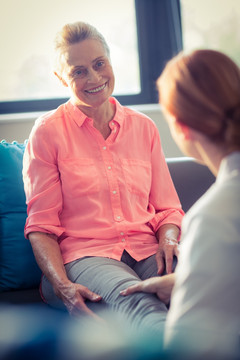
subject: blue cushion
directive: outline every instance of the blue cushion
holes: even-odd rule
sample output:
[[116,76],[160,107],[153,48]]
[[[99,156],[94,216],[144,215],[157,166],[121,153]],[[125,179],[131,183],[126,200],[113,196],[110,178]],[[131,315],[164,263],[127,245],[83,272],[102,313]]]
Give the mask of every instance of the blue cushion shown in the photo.
[[22,162],[24,150],[26,144],[20,144],[16,142],[8,143],[3,140],[0,144],[0,292],[15,289],[25,289],[38,286],[40,280],[41,274],[34,257],[30,243],[24,237],[24,227],[27,215],[26,209],[25,196],[22,178]]

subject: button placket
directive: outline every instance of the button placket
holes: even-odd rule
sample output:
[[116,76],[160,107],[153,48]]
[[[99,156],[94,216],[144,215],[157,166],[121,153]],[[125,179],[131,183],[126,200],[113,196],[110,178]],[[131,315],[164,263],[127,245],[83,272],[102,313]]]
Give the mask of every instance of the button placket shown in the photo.
[[119,128],[119,124],[117,122],[111,121],[109,124],[110,130],[111,128],[111,133],[107,140],[109,142],[114,142],[118,133]]
[[106,175],[108,179],[109,189],[111,201],[113,216],[116,223],[118,223],[124,220],[122,212],[120,196],[116,170],[114,166],[113,160],[108,146],[101,141],[99,145],[101,149],[102,158],[105,165],[106,173]]

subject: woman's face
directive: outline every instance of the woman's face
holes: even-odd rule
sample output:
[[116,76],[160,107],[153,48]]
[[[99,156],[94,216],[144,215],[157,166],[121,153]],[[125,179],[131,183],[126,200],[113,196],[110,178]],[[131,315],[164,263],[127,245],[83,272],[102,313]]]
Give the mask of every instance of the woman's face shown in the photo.
[[98,107],[108,100],[112,93],[114,88],[114,76],[111,64],[104,47],[98,40],[88,39],[69,46],[65,54],[65,64],[63,64],[63,70],[62,81],[64,85],[69,87],[75,104],[80,107],[89,107],[96,108]]

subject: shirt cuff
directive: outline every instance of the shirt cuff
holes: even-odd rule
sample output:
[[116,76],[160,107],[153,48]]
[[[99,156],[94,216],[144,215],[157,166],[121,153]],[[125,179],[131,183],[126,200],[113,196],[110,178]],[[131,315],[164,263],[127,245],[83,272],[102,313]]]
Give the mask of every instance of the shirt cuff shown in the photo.
[[64,230],[64,228],[55,226],[47,225],[45,226],[47,227],[41,227],[33,225],[25,227],[24,231],[24,235],[28,240],[28,237],[29,233],[34,232],[41,232],[43,233],[56,235],[58,237],[63,234]]
[[156,233],[161,226],[165,224],[172,224],[178,226],[180,230],[181,229],[181,225],[184,214],[183,210],[175,210],[169,209],[171,210],[158,211],[160,212],[156,213],[154,218],[148,222],[149,225],[155,233]]

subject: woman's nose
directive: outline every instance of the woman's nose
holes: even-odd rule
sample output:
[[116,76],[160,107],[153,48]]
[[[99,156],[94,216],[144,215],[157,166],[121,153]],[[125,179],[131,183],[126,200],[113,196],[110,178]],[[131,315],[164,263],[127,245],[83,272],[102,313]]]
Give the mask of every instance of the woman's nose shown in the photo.
[[91,82],[97,82],[101,79],[101,75],[95,70],[94,69],[90,69],[88,72],[88,81]]

